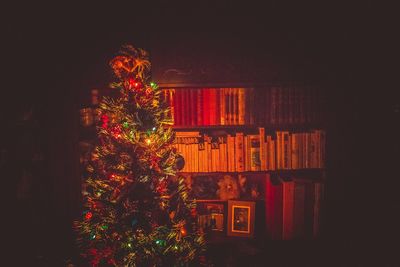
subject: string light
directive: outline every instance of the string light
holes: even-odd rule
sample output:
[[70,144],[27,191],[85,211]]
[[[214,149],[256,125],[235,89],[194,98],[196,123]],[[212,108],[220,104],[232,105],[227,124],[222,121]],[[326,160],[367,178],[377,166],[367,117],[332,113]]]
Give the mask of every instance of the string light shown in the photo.
[[182,228],[181,230],[181,234],[184,236],[186,236],[187,232],[185,228]]
[[147,138],[145,141],[147,145],[150,145],[152,142],[150,138]]
[[88,221],[89,220],[92,218],[93,214],[91,212],[87,212],[85,215],[85,217]]

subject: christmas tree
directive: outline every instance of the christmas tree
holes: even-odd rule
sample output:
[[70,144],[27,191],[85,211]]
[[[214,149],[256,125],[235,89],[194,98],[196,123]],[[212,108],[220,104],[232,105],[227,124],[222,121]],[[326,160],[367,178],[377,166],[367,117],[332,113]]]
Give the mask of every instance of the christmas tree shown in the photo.
[[169,107],[161,98],[161,93],[156,84],[149,81],[150,63],[146,51],[127,45],[109,62],[117,80],[110,84],[110,90],[119,90],[119,97],[104,97],[99,106],[100,119],[97,126],[98,138],[87,167],[88,177],[85,184],[84,197],[84,210],[82,218],[74,223],[78,238],[78,243],[83,255],[92,266],[189,266],[198,262],[204,243],[203,235],[197,230],[195,220],[196,215],[195,202],[190,198],[188,189],[183,178],[178,176],[179,157],[172,145],[174,138]]

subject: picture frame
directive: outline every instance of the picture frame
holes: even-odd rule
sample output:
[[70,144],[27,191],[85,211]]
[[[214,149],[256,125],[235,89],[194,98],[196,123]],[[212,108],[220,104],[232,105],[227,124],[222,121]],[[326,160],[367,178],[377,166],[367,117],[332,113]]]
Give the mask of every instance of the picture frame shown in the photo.
[[254,237],[255,211],[255,202],[247,201],[243,201],[229,200],[228,203],[228,220],[227,234],[228,236],[247,237],[251,238]]
[[225,227],[225,220],[224,222],[225,216],[225,209],[223,203],[219,201],[215,202],[208,202],[198,204],[198,213],[199,211],[198,220],[198,225],[202,230],[206,232],[213,231],[223,232]]

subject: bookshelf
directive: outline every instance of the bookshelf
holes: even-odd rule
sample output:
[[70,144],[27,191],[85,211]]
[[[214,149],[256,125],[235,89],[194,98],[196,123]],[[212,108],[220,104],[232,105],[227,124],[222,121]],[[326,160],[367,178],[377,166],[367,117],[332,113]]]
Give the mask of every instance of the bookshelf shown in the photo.
[[[246,87],[233,87],[169,86],[165,84],[163,98],[171,107],[170,117],[175,121],[173,127],[176,132],[175,147],[185,160],[185,165],[179,173],[187,179],[201,212],[199,223],[211,236],[228,237],[228,206],[231,201],[245,201],[256,204],[255,231],[252,235],[257,238],[274,240],[315,239],[320,237],[321,219],[326,172],[326,134],[324,122],[324,97],[316,87],[300,85],[278,85]],[[223,229],[209,231],[211,218],[218,214],[219,226],[223,220]],[[211,211],[208,215],[208,222],[204,217],[208,206]],[[214,206],[219,206],[220,215],[212,210]]]

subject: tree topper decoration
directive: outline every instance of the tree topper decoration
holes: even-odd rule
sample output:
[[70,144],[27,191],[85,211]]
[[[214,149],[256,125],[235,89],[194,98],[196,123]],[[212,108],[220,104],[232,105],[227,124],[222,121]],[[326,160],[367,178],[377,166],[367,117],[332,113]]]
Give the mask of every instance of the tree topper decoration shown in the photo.
[[115,74],[119,79],[123,80],[129,77],[133,77],[142,81],[148,76],[147,73],[150,70],[151,64],[148,58],[148,53],[144,50],[140,48],[135,48],[130,45],[124,45],[119,53],[123,55],[114,57],[110,62],[110,66],[111,66]]

